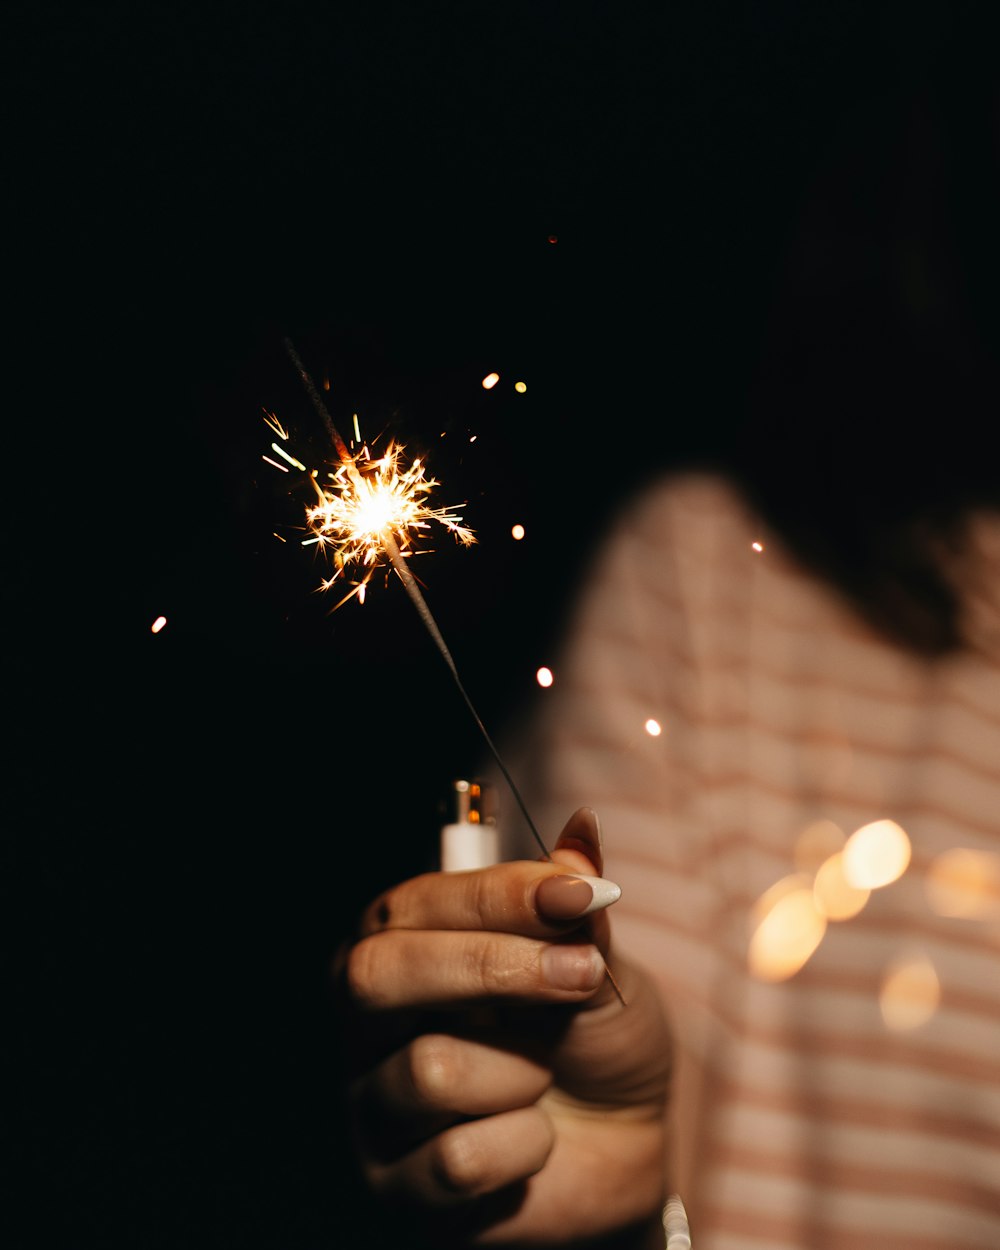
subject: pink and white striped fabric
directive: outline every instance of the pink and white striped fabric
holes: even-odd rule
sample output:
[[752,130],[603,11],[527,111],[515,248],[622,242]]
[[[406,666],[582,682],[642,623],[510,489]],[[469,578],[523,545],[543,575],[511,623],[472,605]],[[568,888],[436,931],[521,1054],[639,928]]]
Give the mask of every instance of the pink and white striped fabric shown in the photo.
[[[723,479],[693,473],[667,479],[631,504],[598,552],[549,690],[537,692],[533,732],[506,750],[536,824],[550,840],[576,806],[591,805],[600,817],[606,849],[605,874],[624,888],[612,915],[616,949],[646,966],[659,982],[676,1027],[680,1054],[670,1183],[688,1207],[695,1250],[1000,1250],[1000,574],[1000,524],[981,519],[963,578],[969,584],[966,653],[933,662],[910,655],[871,632],[831,588],[796,565]],[[822,915],[797,972],[751,965],[751,939],[771,887],[812,889],[818,864],[858,828],[878,820],[893,820],[909,837],[910,863],[846,919]],[[506,834],[511,850],[534,856],[510,812]],[[651,717],[663,728],[657,737],[645,727]],[[788,931],[784,954],[800,939]]]

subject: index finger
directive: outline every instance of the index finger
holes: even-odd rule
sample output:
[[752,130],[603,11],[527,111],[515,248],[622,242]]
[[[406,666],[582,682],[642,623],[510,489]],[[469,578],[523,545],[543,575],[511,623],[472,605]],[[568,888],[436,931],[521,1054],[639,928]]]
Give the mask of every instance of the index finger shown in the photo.
[[606,879],[580,872],[572,872],[556,862],[514,861],[465,872],[424,873],[385,890],[363,913],[360,929],[362,938],[392,929],[481,930],[544,938],[563,934],[620,898],[621,888]]

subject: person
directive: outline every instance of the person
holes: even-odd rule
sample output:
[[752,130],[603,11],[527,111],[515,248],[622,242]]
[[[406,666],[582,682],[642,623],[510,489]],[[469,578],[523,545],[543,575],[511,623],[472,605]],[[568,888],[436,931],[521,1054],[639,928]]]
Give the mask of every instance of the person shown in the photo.
[[[983,320],[964,316],[988,267],[980,236],[948,215],[971,200],[942,163],[969,176],[970,131],[919,100],[853,127],[817,187],[777,298],[745,436],[722,461],[673,468],[641,485],[598,547],[573,609],[553,687],[519,718],[506,757],[539,830],[560,832],[548,857],[533,852],[517,810],[504,819],[511,857],[472,873],[428,873],[394,885],[366,908],[356,937],[339,952],[335,974],[353,1054],[350,1087],[359,1164],[374,1195],[437,1245],[647,1247],[694,1245],[697,1250],[994,1250],[1000,1243],[1000,486],[985,441],[1000,395]],[[976,112],[980,139],[998,114]]]

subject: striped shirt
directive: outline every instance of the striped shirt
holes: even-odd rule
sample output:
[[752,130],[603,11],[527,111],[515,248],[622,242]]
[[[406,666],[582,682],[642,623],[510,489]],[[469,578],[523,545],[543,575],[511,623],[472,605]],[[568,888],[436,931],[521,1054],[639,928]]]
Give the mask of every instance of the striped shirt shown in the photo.
[[[615,948],[646,967],[660,985],[675,1026],[679,1053],[669,1185],[688,1206],[695,1250],[1000,1250],[1000,605],[1000,526],[981,520],[968,570],[967,649],[933,661],[905,653],[863,625],[834,589],[797,565],[724,480],[689,473],[649,488],[625,510],[594,560],[549,690],[537,693],[533,735],[508,753],[529,811],[550,840],[577,806],[592,806],[602,821],[607,875],[624,889],[612,915]],[[510,849],[533,855],[513,812],[503,816]]]

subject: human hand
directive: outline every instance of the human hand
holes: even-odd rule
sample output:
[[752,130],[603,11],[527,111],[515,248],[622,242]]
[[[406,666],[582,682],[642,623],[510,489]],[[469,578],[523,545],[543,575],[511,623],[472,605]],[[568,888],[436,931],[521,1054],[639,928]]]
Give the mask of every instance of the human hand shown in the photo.
[[[663,1202],[664,1115],[670,1075],[670,1039],[658,992],[641,969],[614,956],[606,907],[618,894],[608,883],[587,884],[603,871],[597,816],[582,808],[569,819],[548,861],[518,861],[471,872],[424,874],[385,891],[364,913],[358,939],[339,954],[336,977],[354,1059],[350,1092],[358,1153],[365,1178],[378,1199],[406,1211],[441,1244],[508,1246],[603,1244],[644,1246]],[[623,1006],[608,976],[610,966],[627,1005]]]

